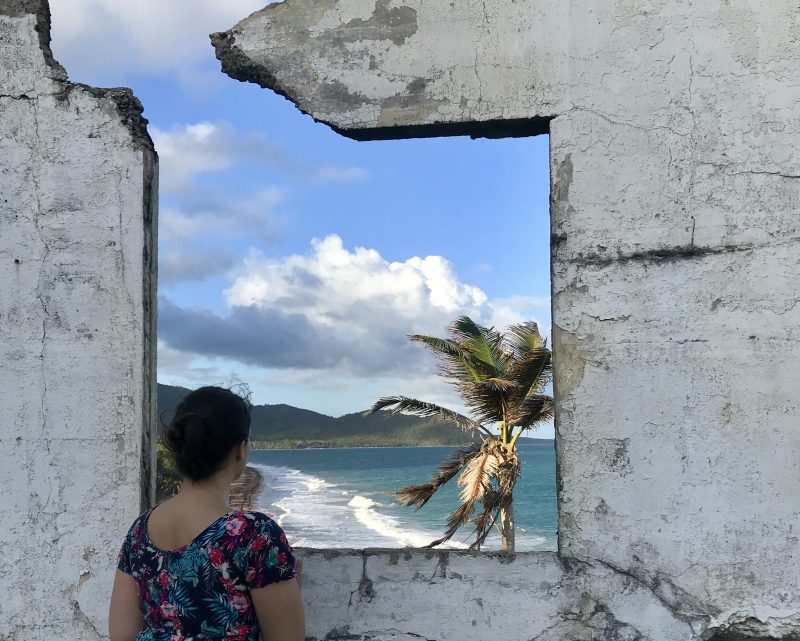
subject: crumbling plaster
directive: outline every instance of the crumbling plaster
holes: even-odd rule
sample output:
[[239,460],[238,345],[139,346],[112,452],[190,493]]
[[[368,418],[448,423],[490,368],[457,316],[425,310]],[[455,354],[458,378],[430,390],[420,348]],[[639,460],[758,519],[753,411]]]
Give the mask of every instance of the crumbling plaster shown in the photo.
[[69,82],[63,68],[55,62],[49,48],[49,12],[45,0],[0,0],[0,295],[0,413],[4,418],[0,439],[0,523],[0,546],[3,556],[0,590],[0,639],[11,641],[89,640],[106,638],[107,607],[119,543],[131,522],[153,498],[154,483],[149,432],[154,412],[155,286],[156,158],[139,102],[127,89],[101,90]]
[[[797,399],[800,388],[798,278],[800,270],[800,120],[800,6],[788,0],[767,3],[604,0],[553,2],[537,0],[287,0],[259,11],[212,39],[226,73],[271,88],[344,135],[361,140],[434,135],[524,135],[549,131],[551,140],[553,323],[559,487],[559,559],[569,585],[582,562],[607,572],[600,582],[580,582],[583,597],[603,603],[606,585],[627,578],[690,627],[653,632],[654,610],[639,610],[634,631],[612,622],[631,605],[628,588],[618,595],[609,618],[593,638],[655,640],[796,638],[800,633],[800,559],[798,555],[800,464]],[[390,613],[381,613],[373,600],[349,620],[360,630],[353,639],[390,638]],[[580,638],[579,618],[567,614],[577,597],[556,585],[561,611],[558,638]],[[546,593],[532,585],[545,559],[520,555],[512,566],[529,563],[525,606],[535,609]],[[496,638],[547,638],[539,622],[527,621]],[[495,638],[442,628],[432,639]],[[492,611],[520,621],[520,611],[498,598]]]

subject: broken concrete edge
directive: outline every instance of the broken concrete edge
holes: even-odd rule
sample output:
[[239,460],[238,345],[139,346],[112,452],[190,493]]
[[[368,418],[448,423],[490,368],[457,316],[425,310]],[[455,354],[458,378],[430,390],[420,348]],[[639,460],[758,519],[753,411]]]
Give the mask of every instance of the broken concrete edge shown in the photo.
[[291,101],[291,98],[287,92],[279,83],[276,77],[258,65],[254,64],[235,44],[235,28],[225,32],[218,32],[210,34],[211,42],[215,50],[215,56],[220,62],[223,73],[236,80],[255,83],[263,88],[270,89]]
[[143,274],[152,276],[144,278],[142,320],[143,325],[142,350],[144,361],[144,374],[142,402],[142,413],[143,421],[140,446],[141,450],[140,513],[156,505],[157,501],[157,464],[156,443],[158,431],[157,390],[157,278],[158,265],[157,254],[158,232],[158,156],[154,150],[144,150],[143,191],[144,195],[143,208],[144,241],[142,250]]
[[33,14],[36,18],[36,30],[39,36],[40,46],[47,64],[54,71],[54,79],[67,81],[68,76],[64,67],[55,60],[50,46],[51,40],[51,16],[48,0],[0,0],[0,15],[12,17],[20,17]]
[[[372,127],[362,128],[344,128],[333,123],[316,117],[311,113],[303,109],[293,97],[287,88],[281,85],[277,77],[263,66],[255,63],[236,45],[235,39],[237,31],[235,27],[229,31],[210,34],[210,38],[223,72],[233,79],[256,84],[261,87],[272,91],[290,101],[302,113],[311,117],[314,121],[328,126],[335,132],[345,137],[358,141],[397,140],[399,139],[468,136],[473,139],[482,138],[494,139],[498,138],[527,137],[549,133],[550,122],[556,115],[526,119],[496,120],[461,122],[438,122],[421,125]],[[264,11],[276,5],[270,5]]]
[[40,47],[46,63],[53,71],[52,79],[63,87],[57,97],[62,100],[67,100],[70,93],[76,89],[82,90],[99,99],[112,102],[120,116],[121,123],[130,131],[134,143],[142,149],[155,153],[154,145],[147,130],[148,121],[143,115],[144,107],[129,88],[97,88],[81,83],[70,82],[65,69],[54,57],[50,47],[51,37],[51,17],[48,0],[0,0],[0,15],[12,17],[21,17],[33,14],[36,18],[36,30],[39,36]]
[[132,135],[133,142],[142,149],[152,152],[157,156],[154,145],[147,128],[149,122],[143,115],[144,108],[141,102],[133,93],[131,89],[123,87],[109,88],[97,88],[81,83],[65,82],[64,92],[58,96],[62,99],[68,99],[69,93],[75,89],[79,89],[101,100],[110,101],[115,107],[120,116],[120,121]]
[[468,136],[473,139],[483,138],[490,139],[528,137],[549,134],[551,116],[526,119],[456,122],[438,122],[421,125],[345,129],[315,118],[316,121],[327,125],[337,133],[357,141],[396,140],[400,139]]

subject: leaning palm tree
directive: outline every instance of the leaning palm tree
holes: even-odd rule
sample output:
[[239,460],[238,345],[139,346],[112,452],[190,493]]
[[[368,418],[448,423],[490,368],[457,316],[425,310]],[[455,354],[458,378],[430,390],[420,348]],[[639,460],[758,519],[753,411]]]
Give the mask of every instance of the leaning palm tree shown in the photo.
[[[410,340],[421,343],[435,353],[440,362],[440,374],[455,386],[472,418],[438,405],[402,396],[386,397],[379,399],[366,414],[382,410],[425,417],[437,417],[481,438],[461,448],[441,464],[428,484],[403,487],[395,495],[402,504],[422,508],[440,487],[459,474],[456,484],[460,489],[460,506],[449,516],[445,534],[427,547],[434,547],[447,541],[477,513],[473,520],[475,540],[470,547],[479,549],[499,519],[502,549],[514,551],[514,526],[512,493],[521,468],[515,445],[522,433],[550,419],[553,412],[553,398],[542,393],[552,374],[551,354],[533,321],[511,326],[505,335],[477,324],[467,316],[462,316],[449,326],[447,339],[421,335],[408,336]],[[497,427],[497,434],[488,428],[489,424]]]

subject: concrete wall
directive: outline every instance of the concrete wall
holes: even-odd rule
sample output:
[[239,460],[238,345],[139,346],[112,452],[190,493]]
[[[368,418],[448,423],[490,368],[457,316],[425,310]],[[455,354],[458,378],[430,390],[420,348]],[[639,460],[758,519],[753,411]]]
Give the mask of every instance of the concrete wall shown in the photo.
[[49,51],[49,14],[44,0],[0,0],[0,339],[0,488],[0,549],[2,553],[0,580],[0,639],[11,641],[91,640],[105,638],[108,602],[118,547],[130,523],[152,499],[153,482],[148,431],[154,410],[150,392],[154,385],[156,158],[141,115],[141,106],[127,89],[99,90],[71,83]]
[[[367,597],[346,610],[352,639],[405,638],[395,628],[431,639],[687,639],[800,638],[800,437],[797,402],[800,385],[800,309],[797,284],[800,273],[800,82],[800,25],[797,2],[684,2],[680,0],[606,0],[550,2],[539,0],[288,0],[257,13],[213,39],[225,72],[275,90],[345,135],[362,140],[411,136],[551,134],[553,301],[559,483],[559,558],[524,555],[509,565],[458,558],[463,567],[439,582],[450,598],[438,598],[420,578],[434,575],[428,560],[369,559],[395,603]],[[483,602],[494,623],[462,627],[407,628],[413,602],[420,617],[458,619],[473,590],[507,581],[494,572],[509,569],[514,597],[493,596]],[[328,591],[311,587],[312,634],[324,639],[334,615],[316,604]],[[336,557],[327,578],[343,577],[335,593],[352,590],[357,564],[351,557]],[[645,587],[659,604],[645,607],[636,601]],[[665,608],[686,625],[661,625]],[[581,578],[587,565],[603,575]],[[583,602],[601,604],[602,618]]]

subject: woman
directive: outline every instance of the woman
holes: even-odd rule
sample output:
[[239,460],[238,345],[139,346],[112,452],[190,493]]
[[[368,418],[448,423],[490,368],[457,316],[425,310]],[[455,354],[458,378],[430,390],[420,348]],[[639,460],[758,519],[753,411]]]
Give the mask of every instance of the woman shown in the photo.
[[180,641],[193,639],[243,641],[279,641],[303,641],[304,619],[299,589],[299,567],[280,527],[270,518],[259,512],[232,510],[229,504],[231,485],[242,473],[249,457],[250,408],[248,402],[227,389],[206,386],[189,394],[176,409],[174,420],[165,429],[164,440],[183,479],[179,493],[135,519],[120,550],[109,615],[109,641]]

